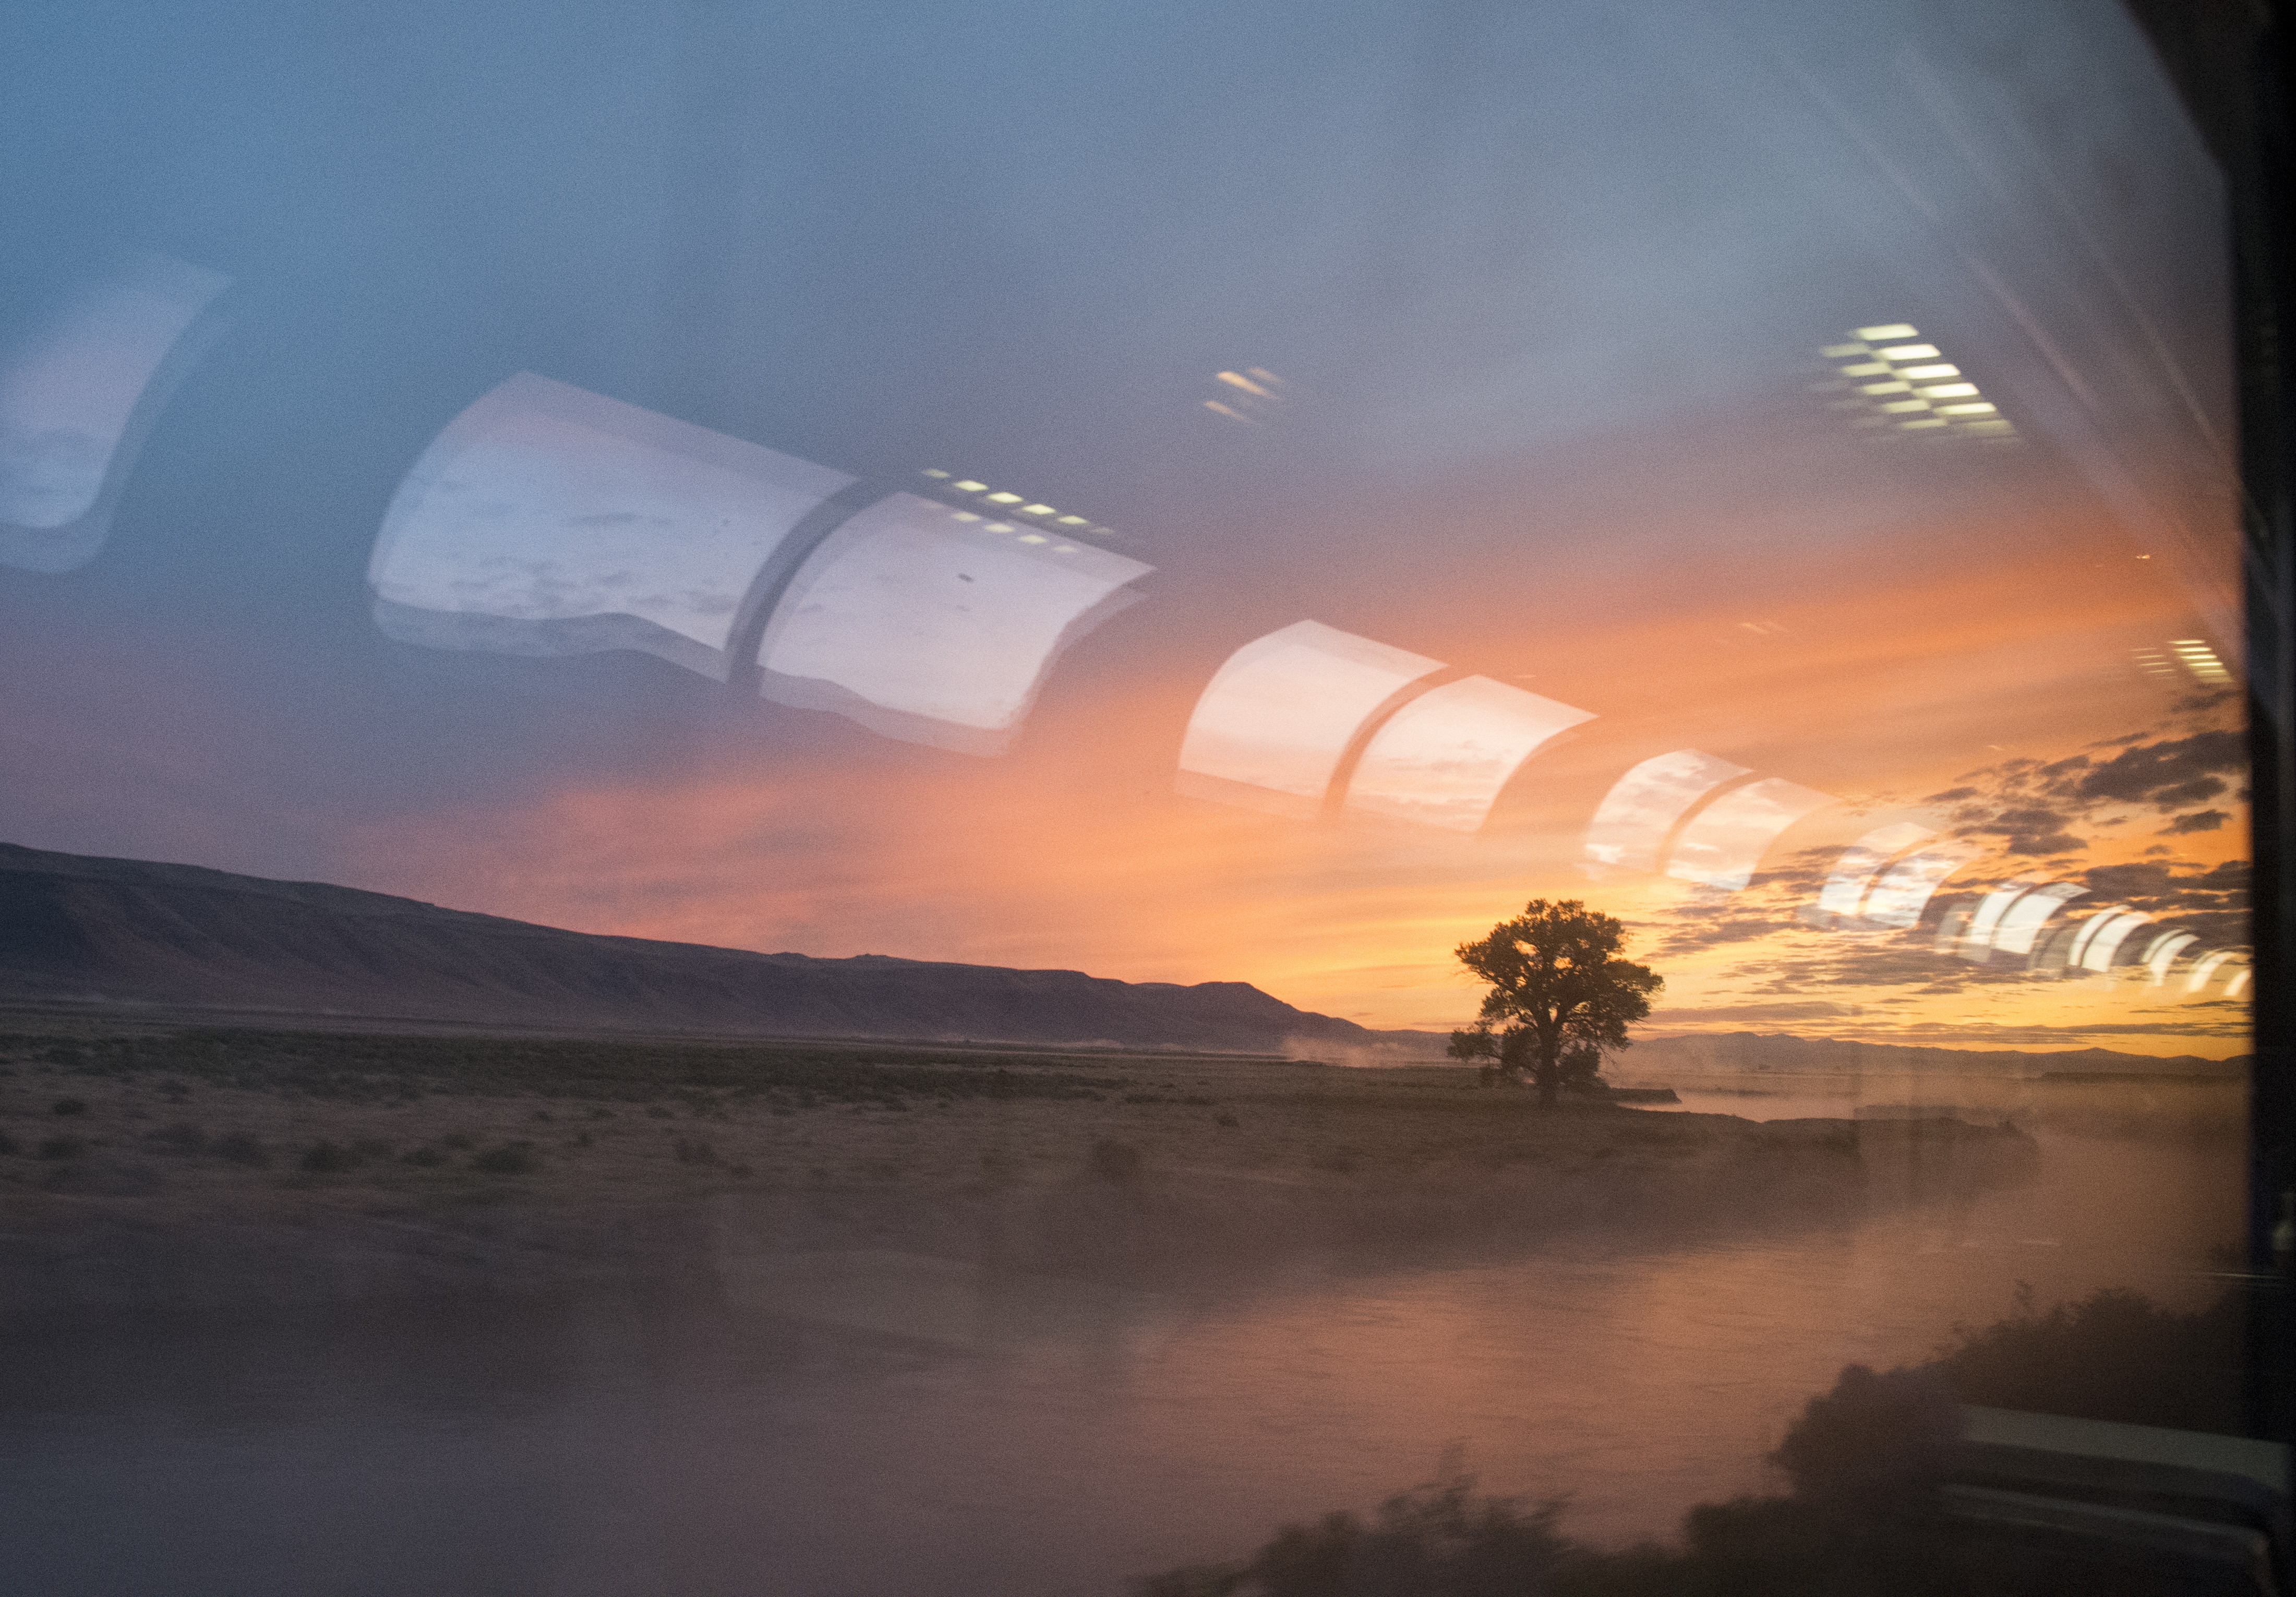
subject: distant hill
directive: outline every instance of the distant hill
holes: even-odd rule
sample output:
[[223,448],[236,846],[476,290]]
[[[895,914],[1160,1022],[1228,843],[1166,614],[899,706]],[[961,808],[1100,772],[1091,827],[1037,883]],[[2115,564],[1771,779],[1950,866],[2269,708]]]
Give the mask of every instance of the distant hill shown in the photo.
[[1243,1052],[1389,1050],[1398,1042],[1430,1053],[1440,1040],[1371,1031],[1346,1020],[1298,1010],[1243,982],[1129,983],[1061,970],[1026,970],[866,955],[835,960],[580,933],[325,884],[273,880],[192,866],[51,853],[0,843],[0,1000],[628,1030],[1125,1045]]
[[1659,1079],[1670,1071],[1768,1069],[1790,1072],[1997,1071],[2022,1075],[2053,1072],[2112,1075],[2135,1074],[2237,1076],[2245,1071],[2247,1057],[2219,1061],[2188,1055],[2161,1057],[2098,1049],[2051,1052],[1922,1048],[1839,1039],[1743,1032],[1650,1038],[1639,1042],[1616,1062],[1615,1074]]

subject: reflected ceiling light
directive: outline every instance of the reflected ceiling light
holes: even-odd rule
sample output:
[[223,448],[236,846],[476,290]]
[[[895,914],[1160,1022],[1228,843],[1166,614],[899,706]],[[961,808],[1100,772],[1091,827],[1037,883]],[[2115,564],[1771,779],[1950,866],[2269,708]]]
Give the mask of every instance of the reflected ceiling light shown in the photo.
[[947,471],[936,469],[925,469],[922,474],[929,478],[942,479],[949,479],[952,474]]
[[46,574],[72,570],[94,558],[108,539],[114,506],[144,443],[178,384],[226,330],[212,307],[233,280],[224,274],[162,256],[127,257],[79,285],[0,350],[0,564]]
[[952,486],[957,490],[972,493],[977,493],[985,490],[988,485],[980,481],[970,479],[955,481]]
[[1054,662],[1076,640],[1140,596],[1125,586],[1152,569],[1101,549],[1072,547],[1062,560],[1018,545],[1046,543],[1040,536],[1002,541],[954,521],[944,505],[907,494],[895,494],[855,512],[828,535],[795,573],[767,623],[758,653],[763,696],[793,707],[832,711],[885,735],[975,754],[1000,753],[1018,731]]
[[2253,966],[2243,966],[2235,971],[2226,982],[2221,995],[2227,999],[2237,997],[2245,988],[2253,972]]
[[1043,535],[1033,532],[1025,533],[1016,541],[1021,544],[1031,545],[1042,545],[1050,541]]
[[1088,518],[1070,514],[1059,516],[1057,524],[1064,526],[1089,526]]
[[1041,504],[1024,504],[1018,513],[1035,516],[1048,515],[1054,513],[1054,507]]
[[1900,852],[1937,835],[1931,829],[1910,823],[1898,823],[1870,831],[1841,852],[1819,895],[1816,907],[1823,913],[1845,919],[1857,919],[1866,891],[1883,865]]
[[1910,928],[1918,923],[1931,897],[1948,877],[1983,852],[1975,845],[1947,843],[1921,849],[1891,865],[1864,899],[1861,917],[1871,925],[1898,929]]
[[1838,802],[1834,797],[1776,777],[1726,791],[1689,821],[1675,843],[1666,872],[1670,877],[1735,891],[1746,887],[1767,849],[1791,826],[1816,810]]
[[1002,504],[1015,504],[1022,502],[1023,496],[1019,495],[1004,491],[998,491],[984,495],[989,503]]
[[960,522],[978,522],[983,519],[975,512],[959,511],[952,512],[952,519]]
[[2223,685],[2233,682],[2233,677],[2213,649],[2202,640],[2178,640],[2171,645],[2180,664],[2198,681],[2210,685]]
[[1349,810],[1464,832],[1478,831],[1509,779],[1537,750],[1570,728],[1595,718],[1593,713],[1478,676],[1429,689],[1398,708],[1372,734],[1348,787],[1345,806]]
[[390,502],[368,568],[376,623],[388,636],[430,647],[533,655],[565,655],[610,650],[640,650],[723,681],[733,674],[728,645],[762,570],[796,528],[857,480],[846,474],[527,373],[486,393],[442,430],[407,473]]
[[1199,699],[1183,739],[1177,784],[1181,793],[1303,818],[1320,815],[1333,780],[1359,733],[1400,703],[1417,682],[1443,668],[1441,662],[1310,621],[1302,621],[1247,643],[1225,660]]
[[1585,839],[1585,856],[1591,864],[1656,872],[1669,835],[1692,807],[1724,783],[1752,774],[1750,770],[1696,749],[1681,749],[1645,760],[1628,770],[1607,793],[1589,823]]
[[1262,367],[1249,367],[1249,376],[1233,370],[1218,371],[1213,379],[1228,391],[1219,398],[1203,400],[1203,407],[1247,425],[1259,425],[1280,418],[1289,399],[1287,381]]
[[[1984,400],[1977,383],[1966,381],[1932,383],[1930,380],[1964,378],[1960,366],[1939,359],[1940,350],[1932,343],[1891,341],[1916,335],[1909,323],[1858,329],[1857,341],[1826,345],[1819,352],[1827,360],[1849,362],[1837,367],[1838,377],[1811,385],[1818,392],[1850,396],[1828,401],[1830,408],[1850,413],[1850,426],[1889,433],[1916,432],[1940,438],[1966,436],[2000,441],[2015,438],[2013,426],[1997,414],[1998,406]],[[1891,395],[1912,395],[1908,399],[1888,399]]]

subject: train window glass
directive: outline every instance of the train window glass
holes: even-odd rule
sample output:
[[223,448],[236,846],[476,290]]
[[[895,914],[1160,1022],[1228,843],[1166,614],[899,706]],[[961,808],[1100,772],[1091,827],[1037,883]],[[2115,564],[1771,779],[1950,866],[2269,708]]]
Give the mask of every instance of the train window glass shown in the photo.
[[2,1563],[26,1590],[1287,1593],[1773,1590],[2260,1592],[2289,1579],[2285,1279],[2296,1244],[2277,1010],[2284,689],[2266,137],[2222,64],[2257,48],[2243,7],[1807,0],[816,7],[480,0],[288,13],[265,0],[124,16],[50,8],[0,70],[0,1311]]

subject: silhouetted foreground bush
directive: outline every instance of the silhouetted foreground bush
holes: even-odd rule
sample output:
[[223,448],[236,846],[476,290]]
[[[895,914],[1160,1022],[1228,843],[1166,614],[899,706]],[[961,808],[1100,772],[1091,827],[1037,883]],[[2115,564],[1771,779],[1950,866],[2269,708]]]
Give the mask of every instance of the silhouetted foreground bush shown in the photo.
[[2059,1304],[2039,1315],[2031,1311],[2029,1290],[2021,1289],[2018,1314],[1979,1331],[1956,1327],[1956,1341],[1933,1365],[1966,1403],[2101,1420],[2199,1430],[2237,1431],[2241,1423],[2241,1377],[2246,1333],[2243,1302],[2229,1293],[2207,1310],[2187,1314],[2163,1308],[2135,1291],[2105,1288],[2072,1305]]
[[2163,1309],[2134,1292],[2110,1290],[2037,1315],[2021,1292],[2018,1314],[1977,1331],[1964,1328],[1933,1364],[1882,1373],[1851,1364],[1830,1393],[1813,1398],[1769,1459],[1788,1476],[1791,1493],[1699,1505],[1684,1517],[1679,1546],[1605,1551],[1574,1544],[1559,1528],[1562,1503],[1478,1495],[1473,1478],[1450,1464],[1444,1478],[1389,1500],[1369,1522],[1346,1511],[1284,1529],[1246,1560],[1177,1568],[1138,1584],[1138,1597],[1959,1597],[1963,1593],[2024,1597],[2077,1593],[2110,1597],[2213,1590],[2148,1570],[2100,1563],[2072,1572],[2021,1545],[1944,1517],[1937,1500],[1958,1434],[1961,1401],[2204,1429],[2226,1397],[2204,1379],[2163,1388],[2157,1372],[2240,1351],[2238,1299],[2189,1316]]

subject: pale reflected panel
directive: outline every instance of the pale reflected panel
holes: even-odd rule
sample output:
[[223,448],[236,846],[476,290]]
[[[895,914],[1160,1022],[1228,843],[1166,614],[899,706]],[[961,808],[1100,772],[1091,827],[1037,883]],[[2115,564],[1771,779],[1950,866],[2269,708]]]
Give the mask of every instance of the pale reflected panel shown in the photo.
[[724,681],[729,674],[726,648],[754,577],[791,531],[823,502],[856,480],[842,473],[532,374],[521,373],[483,396],[443,430],[410,471],[391,502],[370,566],[378,623],[391,636],[431,646],[529,654],[639,649]]
[[1945,844],[1923,849],[1898,861],[1887,871],[1865,899],[1862,919],[1875,926],[1908,929],[1917,923],[1935,891],[1952,872],[1979,856],[1981,850],[1973,845]]
[[2036,885],[2027,880],[2013,880],[1987,894],[1976,908],[1964,933],[1964,941],[1966,947],[1973,952],[1973,957],[1982,960],[1992,945],[2002,921],[2012,905]]
[[1838,801],[1833,796],[1774,777],[1730,791],[1717,798],[1684,828],[1666,870],[1669,876],[1731,890],[1745,888],[1767,849],[1787,828],[1811,813]]
[[1898,853],[1936,835],[1932,830],[1912,823],[1899,823],[1872,831],[1842,851],[1819,895],[1817,908],[1825,913],[1847,918],[1856,917],[1868,888],[1883,865]]
[[2149,985],[2158,987],[2165,984],[2170,969],[2177,959],[2199,939],[2196,935],[2187,932],[2173,932],[2161,936],[2149,945],[2142,957],[2142,962],[2149,974]]
[[1656,872],[1666,839],[1681,816],[1702,796],[1726,782],[1750,774],[1749,770],[1697,749],[1682,749],[1644,760],[1627,772],[1607,793],[1588,825],[1585,846],[1587,858],[1594,864]]
[[94,556],[108,534],[111,503],[145,434],[176,383],[222,331],[209,308],[232,281],[226,275],[167,257],[132,258],[78,291],[0,353],[0,562],[45,573],[70,569]]
[[1374,733],[1349,784],[1348,809],[1464,832],[1479,831],[1509,778],[1537,749],[1571,727],[1595,718],[1594,714],[1479,676],[1428,690],[1402,707]]
[[2062,882],[2041,886],[2016,899],[2001,913],[1992,933],[1991,946],[1998,951],[2014,954],[2030,954],[2037,937],[2047,921],[2070,899],[2084,895],[2087,889]]
[[1182,744],[1177,787],[1182,793],[1304,818],[1319,814],[1327,789],[1359,728],[1370,724],[1415,681],[1442,668],[1443,663],[1311,621],[1302,621],[1249,643],[1224,662],[1197,702]]
[[2126,940],[2139,928],[2152,923],[2152,916],[2120,905],[2093,914],[2078,933],[2068,956],[2068,963],[2097,972],[2109,971]]
[[1102,549],[978,520],[914,495],[896,494],[851,516],[806,561],[772,614],[759,653],[766,697],[793,707],[832,710],[888,736],[978,754],[999,753],[1019,729],[1053,663],[1069,644],[1138,596],[1123,586],[1153,569]]

